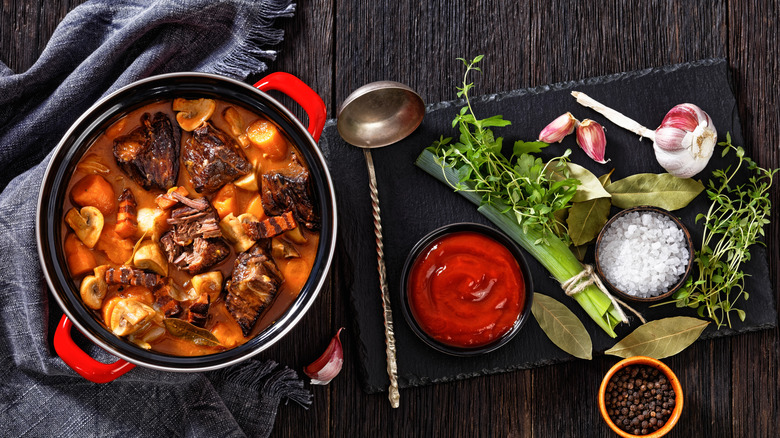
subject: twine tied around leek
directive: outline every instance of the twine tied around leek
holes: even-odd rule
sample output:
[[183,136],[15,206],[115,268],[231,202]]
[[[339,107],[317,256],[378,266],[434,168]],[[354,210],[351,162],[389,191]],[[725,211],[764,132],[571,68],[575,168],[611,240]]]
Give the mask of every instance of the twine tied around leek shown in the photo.
[[567,296],[572,296],[583,291],[587,287],[593,284],[608,297],[619,314],[623,323],[628,323],[628,319],[621,306],[629,310],[637,316],[644,325],[646,321],[643,316],[637,311],[622,301],[611,294],[607,289],[591,265],[587,264],[583,264],[583,269],[576,275],[565,281],[561,285]]

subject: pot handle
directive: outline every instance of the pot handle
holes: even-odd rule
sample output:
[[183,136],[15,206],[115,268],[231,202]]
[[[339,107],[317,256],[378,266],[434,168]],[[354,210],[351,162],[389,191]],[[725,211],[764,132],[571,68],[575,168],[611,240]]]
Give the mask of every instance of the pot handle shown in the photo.
[[56,351],[62,360],[72,369],[86,379],[95,383],[106,383],[114,380],[134,368],[135,365],[119,358],[115,363],[106,364],[98,361],[92,358],[76,345],[71,336],[72,323],[64,314],[54,334],[54,346]]
[[264,92],[272,90],[280,91],[290,97],[303,108],[307,115],[309,120],[309,125],[307,129],[313,138],[315,142],[318,142],[326,121],[326,107],[324,102],[320,96],[312,89],[297,77],[285,72],[276,72],[268,75],[253,85]]

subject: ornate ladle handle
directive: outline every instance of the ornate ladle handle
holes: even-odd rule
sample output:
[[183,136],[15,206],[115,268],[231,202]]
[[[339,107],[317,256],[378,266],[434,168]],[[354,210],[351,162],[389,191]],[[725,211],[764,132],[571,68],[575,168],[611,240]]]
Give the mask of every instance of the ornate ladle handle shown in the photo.
[[387,370],[390,380],[388,395],[392,407],[396,409],[399,405],[400,396],[397,379],[397,373],[396,352],[392,313],[386,276],[386,268],[384,259],[383,238],[377,184],[375,171],[371,151],[364,148],[364,153],[368,169],[370,193],[372,204],[373,220],[377,254],[379,278],[381,291],[385,333],[387,362]]

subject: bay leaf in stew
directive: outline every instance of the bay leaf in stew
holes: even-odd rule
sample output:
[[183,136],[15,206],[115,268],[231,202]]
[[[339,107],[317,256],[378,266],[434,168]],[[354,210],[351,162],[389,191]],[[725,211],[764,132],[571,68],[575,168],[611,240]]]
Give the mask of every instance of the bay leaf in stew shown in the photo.
[[174,318],[165,318],[163,321],[168,332],[172,335],[192,342],[197,345],[206,346],[221,346],[221,345],[217,338],[209,331],[195,326],[183,320]]

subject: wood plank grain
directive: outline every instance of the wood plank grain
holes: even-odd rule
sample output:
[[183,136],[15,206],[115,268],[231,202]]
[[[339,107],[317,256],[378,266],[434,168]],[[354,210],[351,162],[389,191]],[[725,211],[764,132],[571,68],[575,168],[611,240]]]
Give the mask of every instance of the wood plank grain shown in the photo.
[[23,72],[33,65],[44,48],[59,23],[69,10],[84,2],[84,0],[61,0],[50,2],[44,0],[28,1],[20,1],[4,0],[0,5],[0,46],[2,50],[0,54],[0,60],[15,72]]
[[[780,49],[776,24],[780,18],[780,10],[777,3],[771,0],[750,2],[729,1],[728,20],[728,54],[734,80],[734,88],[739,106],[738,110],[743,126],[743,136],[755,160],[762,166],[777,168],[780,161],[777,132],[780,127],[780,111],[776,81],[780,71],[778,64]],[[730,365],[734,372],[729,384],[734,390],[734,396],[731,401],[731,419],[734,436],[773,436],[777,434],[780,420],[780,397],[777,392],[780,387],[780,330],[776,329],[751,336],[732,340],[733,353]],[[780,187],[775,183],[771,193],[773,219],[768,229],[767,237],[770,272],[772,284],[777,284],[780,265],[780,247],[777,243],[780,236],[780,223],[777,219],[780,211]],[[780,307],[780,300],[776,287],[775,303]]]

